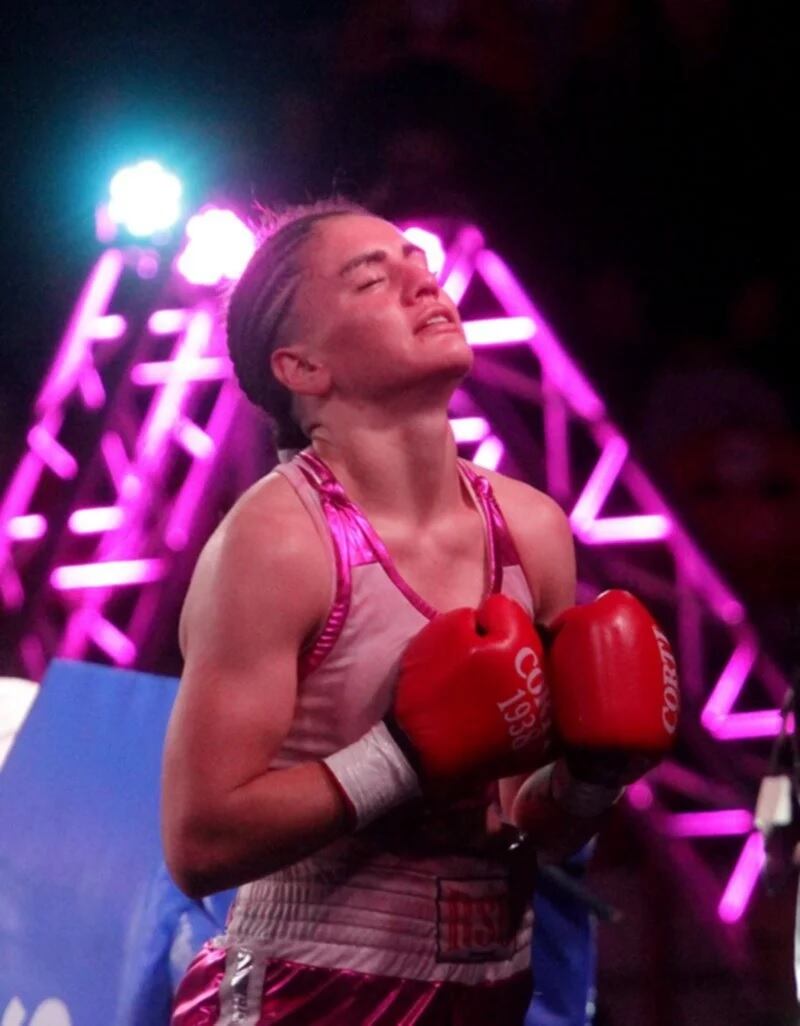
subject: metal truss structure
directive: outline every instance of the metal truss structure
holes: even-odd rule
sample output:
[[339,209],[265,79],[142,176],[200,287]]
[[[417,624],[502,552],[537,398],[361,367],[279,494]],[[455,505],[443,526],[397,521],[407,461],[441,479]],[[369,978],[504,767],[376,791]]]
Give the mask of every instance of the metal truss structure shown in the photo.
[[[102,252],[81,293],[36,405],[24,452],[0,503],[0,596],[23,672],[37,680],[53,656],[107,661],[121,667],[156,659],[167,608],[179,601],[191,560],[220,510],[226,487],[238,492],[250,483],[248,451],[262,444],[247,421],[226,353],[217,289],[187,284],[172,257],[156,250],[111,247]],[[704,903],[713,897],[721,920],[732,925],[742,916],[764,859],[762,836],[754,827],[752,810],[757,782],[765,770],[765,744],[778,733],[788,681],[765,650],[745,608],[682,526],[611,419],[603,401],[539,313],[529,293],[473,225],[430,225],[406,229],[440,249],[442,286],[459,305],[476,358],[473,376],[454,398],[451,421],[463,454],[545,488],[569,513],[578,546],[584,599],[608,586],[628,587],[643,598],[676,642],[684,705],[680,743],[674,757],[628,793],[631,806],[646,816]],[[722,877],[714,844],[737,848]]]

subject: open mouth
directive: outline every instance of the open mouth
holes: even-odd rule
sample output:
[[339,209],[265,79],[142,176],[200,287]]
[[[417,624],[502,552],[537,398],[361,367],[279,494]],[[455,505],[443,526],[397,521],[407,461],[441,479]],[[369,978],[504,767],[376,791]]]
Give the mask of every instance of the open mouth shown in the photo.
[[415,334],[429,331],[446,330],[455,328],[458,329],[458,325],[454,317],[450,311],[445,308],[439,307],[429,310],[426,314],[416,325],[414,329]]

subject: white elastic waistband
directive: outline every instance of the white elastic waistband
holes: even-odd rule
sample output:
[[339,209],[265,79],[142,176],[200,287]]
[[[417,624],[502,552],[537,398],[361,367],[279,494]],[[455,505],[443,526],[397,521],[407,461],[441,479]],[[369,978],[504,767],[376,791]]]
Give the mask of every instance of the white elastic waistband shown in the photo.
[[464,873],[466,859],[445,864],[437,875],[391,866],[358,867],[317,858],[308,860],[239,889],[222,943],[248,949],[256,957],[283,958],[309,965],[425,980],[444,980],[474,984],[503,979],[526,968],[530,960],[532,915],[529,902],[515,923],[505,872],[493,865],[470,865],[472,872]]

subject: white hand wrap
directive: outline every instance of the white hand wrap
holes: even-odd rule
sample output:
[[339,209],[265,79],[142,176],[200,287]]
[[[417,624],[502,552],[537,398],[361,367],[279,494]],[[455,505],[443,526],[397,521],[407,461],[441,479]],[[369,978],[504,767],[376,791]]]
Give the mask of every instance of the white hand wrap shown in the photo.
[[567,812],[578,817],[591,817],[599,815],[611,807],[624,793],[624,788],[606,786],[581,780],[572,775],[565,760],[560,759],[554,764],[550,779],[550,792],[554,801]]
[[323,760],[350,804],[356,823],[356,828],[360,829],[392,808],[421,794],[418,777],[383,722],[379,722],[358,740]]

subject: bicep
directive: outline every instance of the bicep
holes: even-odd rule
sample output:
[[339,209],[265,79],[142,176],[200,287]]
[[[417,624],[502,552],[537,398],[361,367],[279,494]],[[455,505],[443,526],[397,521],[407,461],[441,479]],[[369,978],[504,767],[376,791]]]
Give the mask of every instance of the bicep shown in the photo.
[[304,637],[313,621],[315,593],[302,583],[307,577],[299,572],[303,558],[289,550],[275,553],[257,551],[242,538],[214,541],[201,558],[187,596],[181,627],[185,666],[167,734],[164,762],[164,809],[189,814],[199,800],[211,806],[266,771],[288,731],[293,718],[297,684],[297,656]]
[[[264,652],[246,662],[239,653],[234,659],[225,651],[211,651],[212,646],[205,640],[200,653],[194,653],[189,642],[184,671],[168,728],[165,751],[165,784],[180,791],[195,787],[201,779],[204,793],[210,798],[230,792],[268,769],[270,762],[288,731],[293,713],[296,688],[296,656],[284,642],[271,645],[266,637]],[[239,639],[232,633],[229,645],[234,646]]]

